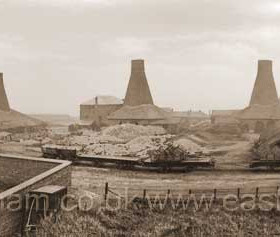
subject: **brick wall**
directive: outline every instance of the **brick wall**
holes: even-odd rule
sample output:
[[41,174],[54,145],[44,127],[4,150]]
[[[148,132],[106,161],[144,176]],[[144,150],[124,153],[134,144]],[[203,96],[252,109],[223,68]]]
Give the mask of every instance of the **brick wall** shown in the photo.
[[122,107],[122,105],[117,105],[119,104],[115,105],[80,105],[80,119],[82,120],[89,121],[93,121],[97,123],[110,124],[113,122],[111,121],[110,121],[106,118],[113,112],[114,112]]
[[25,181],[46,171],[57,166],[57,163],[45,162],[39,162],[35,160],[15,159],[13,159],[2,157],[0,159],[0,175],[1,185],[1,189],[3,192],[5,188],[9,188],[17,185]]
[[[18,164],[22,163],[26,161],[28,165],[32,168],[32,164],[34,170],[37,170],[33,172],[29,169],[30,173],[35,174],[40,170],[46,170],[36,176],[31,178],[20,184],[0,194],[0,201],[1,205],[0,214],[0,237],[11,236],[15,236],[15,233],[20,233],[22,229],[23,225],[23,219],[24,209],[17,211],[11,211],[7,210],[6,205],[9,200],[9,197],[14,194],[19,194],[23,196],[32,190],[46,185],[52,185],[71,186],[71,163],[66,161],[58,161],[55,163],[52,161],[45,159],[29,159],[24,160],[23,158],[10,158],[13,164]],[[4,158],[0,157],[0,160],[4,163],[9,161],[9,158]],[[23,172],[14,172],[20,174]],[[16,171],[16,167],[12,169]],[[19,176],[26,178],[27,176]],[[18,166],[19,170],[21,168]],[[31,176],[31,174],[28,175]]]

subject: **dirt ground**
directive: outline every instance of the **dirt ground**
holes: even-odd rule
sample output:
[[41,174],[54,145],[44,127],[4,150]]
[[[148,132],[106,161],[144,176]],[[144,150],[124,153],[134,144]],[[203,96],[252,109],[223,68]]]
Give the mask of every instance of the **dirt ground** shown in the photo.
[[72,176],[72,188],[93,192],[99,195],[104,195],[105,182],[109,182],[109,187],[118,193],[123,194],[127,188],[130,195],[142,195],[144,189],[150,191],[154,194],[165,192],[169,189],[174,190],[177,194],[180,190],[185,193],[190,189],[194,191],[204,190],[225,189],[236,190],[240,187],[244,192],[253,191],[258,187],[265,190],[276,190],[276,187],[280,185],[279,177],[278,173],[259,172],[255,173],[250,171],[242,172],[238,171],[234,172],[216,171],[211,172],[207,171],[203,172],[194,172],[181,174],[177,173],[171,173],[167,174],[146,172],[139,172],[110,169],[101,169],[86,167],[73,167]]
[[225,189],[235,189],[240,188],[246,190],[252,190],[258,187],[265,189],[269,187],[275,188],[280,185],[279,177],[279,173],[268,171],[253,171],[249,170],[249,164],[252,159],[252,155],[250,151],[255,138],[249,138],[232,141],[225,141],[220,143],[210,144],[206,144],[205,148],[214,151],[212,156],[216,161],[216,166],[214,170],[200,171],[195,171],[188,173],[165,173],[133,171],[112,169],[103,169],[91,167],[73,167],[72,178],[72,183],[73,187],[83,189],[89,191],[103,194],[105,183],[108,182],[110,187],[121,193],[127,188],[133,193],[142,193],[144,189],[159,191],[165,191],[169,189],[178,190],[202,190]]

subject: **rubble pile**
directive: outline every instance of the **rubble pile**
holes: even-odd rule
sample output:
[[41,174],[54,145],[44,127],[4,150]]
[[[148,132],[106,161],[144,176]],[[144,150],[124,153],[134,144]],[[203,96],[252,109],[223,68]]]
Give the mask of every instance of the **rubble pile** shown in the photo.
[[254,144],[253,148],[253,152],[256,156],[256,158],[264,160],[280,160],[280,129],[278,128],[279,129],[274,129],[268,130],[262,133],[258,141]]
[[67,142],[71,145],[80,145],[87,146],[95,144],[121,144],[125,143],[125,140],[117,138],[118,137],[108,136],[109,135],[105,136],[101,135],[98,133],[94,133],[92,134],[87,135],[75,136],[69,137]]
[[119,125],[108,127],[106,128],[101,131],[101,135],[117,137],[117,138],[129,141],[137,137],[142,136],[151,136],[162,135],[166,134],[166,130],[164,128],[155,126],[145,126],[129,124],[121,124],[123,125]]
[[132,156],[140,157],[141,158],[145,158],[149,157],[149,152],[154,150],[169,140],[174,136],[170,135],[165,135],[163,136],[146,136],[138,137],[132,140],[126,144],[126,147],[129,151]]
[[[123,124],[105,128],[101,131],[81,130],[80,135],[59,135],[50,131],[46,131],[43,133],[35,133],[31,135],[24,135],[18,136],[18,139],[21,144],[29,147],[32,146],[36,147],[47,144],[52,145],[75,147],[81,147],[81,152],[85,154],[92,155],[117,156],[126,156],[138,158],[149,158],[151,153],[155,157],[160,157],[164,159],[180,159],[183,157],[203,151],[202,147],[194,142],[186,138],[171,142],[176,137],[173,135],[167,134],[164,128],[152,126],[146,126],[127,124]],[[161,153],[165,154],[163,157]]]
[[147,158],[148,156],[148,152],[151,150],[157,149],[158,147],[172,137],[171,135],[167,135],[163,136],[143,136],[133,139],[125,144],[102,144],[98,143],[89,145],[84,148],[84,152],[87,154],[103,155],[116,156],[127,156],[141,158]]
[[202,147],[196,143],[188,139],[183,138],[181,139],[180,139],[174,142],[174,144],[179,146],[183,149],[187,151],[192,155],[199,152],[205,152],[203,148],[204,147]]
[[117,156],[129,156],[129,154],[124,145],[118,144],[119,145],[107,144],[93,144],[84,148],[83,153],[88,154],[100,155]]
[[152,161],[182,161],[187,159],[189,155],[189,152],[181,147],[179,145],[172,142],[167,142],[165,143],[154,150],[151,150],[147,153],[149,153],[149,156]]

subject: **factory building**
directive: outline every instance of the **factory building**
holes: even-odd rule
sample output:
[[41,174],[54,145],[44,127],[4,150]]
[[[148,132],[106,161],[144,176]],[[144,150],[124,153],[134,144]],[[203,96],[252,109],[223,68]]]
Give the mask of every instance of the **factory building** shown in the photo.
[[159,125],[168,128],[172,128],[172,131],[177,130],[177,126],[195,123],[209,119],[208,115],[200,111],[175,111],[171,108],[161,108],[155,105],[152,96],[149,86],[145,71],[145,67],[144,60],[141,59],[131,60],[131,74],[129,79],[124,101],[121,100],[113,96],[99,96],[85,102],[80,105],[80,120],[90,122],[102,126],[125,123],[130,123],[146,125]]
[[148,83],[145,73],[144,60],[140,59],[132,60],[131,65],[131,74],[129,80],[127,89],[124,101],[113,96],[98,96],[93,99],[83,103],[80,106],[80,119],[83,121],[90,121],[102,126],[110,125],[117,123],[127,123],[129,122],[134,123],[145,124],[149,124],[153,121],[157,120],[161,120],[165,118],[165,111],[162,109],[154,105],[152,97]]
[[121,108],[123,104],[123,100],[113,96],[97,96],[92,99],[85,102],[80,105],[80,119],[83,121],[88,121],[93,122],[100,126],[101,125],[109,125],[110,123],[107,118],[110,114]]
[[118,123],[130,123],[146,125],[151,124],[157,121],[161,121],[166,119],[168,113],[165,110],[158,107],[154,104],[150,89],[148,83],[145,72],[144,60],[140,59],[132,60],[131,67],[131,74],[128,85],[125,98],[124,100],[124,104],[122,108],[114,112],[108,116],[109,120],[114,121]]
[[243,110],[240,111],[237,116],[241,124],[241,127],[246,130],[253,130],[258,133],[264,130],[264,129],[273,127],[277,125],[280,120],[280,105],[275,84],[273,74],[272,61],[268,60],[260,60],[258,63],[258,71],[257,76],[251,98],[249,106]]

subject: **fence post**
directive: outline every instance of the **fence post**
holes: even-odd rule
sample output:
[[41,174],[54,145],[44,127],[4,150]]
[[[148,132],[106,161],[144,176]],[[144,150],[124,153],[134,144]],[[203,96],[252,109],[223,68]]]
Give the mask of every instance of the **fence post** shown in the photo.
[[105,196],[104,197],[106,203],[107,201],[107,199],[109,188],[108,182],[106,182],[105,187]]
[[259,187],[257,187],[256,190],[256,198],[260,197],[259,196]]
[[237,189],[237,195],[239,201],[240,199],[240,188]]
[[216,202],[217,194],[217,189],[214,189],[214,202]]
[[144,189],[143,194],[143,200],[147,199],[146,198],[146,189]]
[[168,195],[167,197],[168,201],[170,198],[170,194],[171,192],[169,188],[167,194]]

